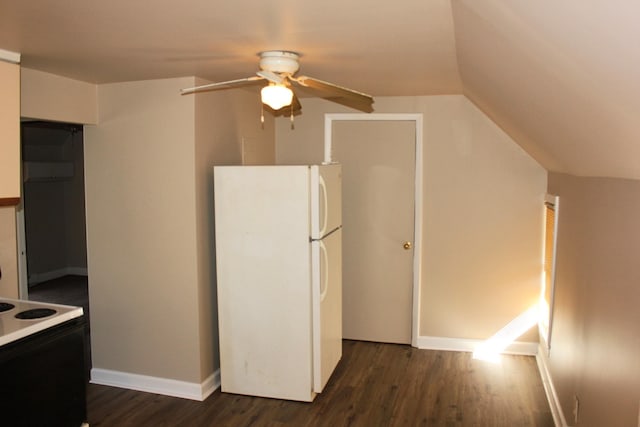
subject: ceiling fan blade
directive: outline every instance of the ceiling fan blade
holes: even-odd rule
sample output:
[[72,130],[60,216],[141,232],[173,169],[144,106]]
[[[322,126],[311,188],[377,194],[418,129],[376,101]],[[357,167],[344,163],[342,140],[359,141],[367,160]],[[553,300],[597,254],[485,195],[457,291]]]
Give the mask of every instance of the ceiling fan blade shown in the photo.
[[207,84],[190,88],[181,89],[181,93],[182,95],[194,93],[204,91],[222,89],[226,89],[234,87],[246,85],[264,79],[264,77],[258,76],[252,76],[250,77],[223,82]]
[[261,71],[256,72],[257,75],[269,81],[277,84],[281,84],[284,82],[284,78],[276,73],[274,72],[263,70],[259,70]]
[[374,103],[373,97],[367,94],[333,84],[306,76],[301,76],[290,78],[294,81],[305,87],[318,92],[321,97],[368,113],[373,112],[373,108],[372,104]]

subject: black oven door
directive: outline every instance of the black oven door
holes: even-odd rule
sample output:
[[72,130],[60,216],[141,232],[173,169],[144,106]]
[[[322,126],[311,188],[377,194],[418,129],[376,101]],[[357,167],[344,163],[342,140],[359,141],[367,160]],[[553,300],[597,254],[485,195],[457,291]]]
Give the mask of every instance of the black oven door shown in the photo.
[[0,425],[13,426],[51,426],[78,427],[87,420],[86,407],[86,387],[84,337],[84,318],[77,318],[0,347]]

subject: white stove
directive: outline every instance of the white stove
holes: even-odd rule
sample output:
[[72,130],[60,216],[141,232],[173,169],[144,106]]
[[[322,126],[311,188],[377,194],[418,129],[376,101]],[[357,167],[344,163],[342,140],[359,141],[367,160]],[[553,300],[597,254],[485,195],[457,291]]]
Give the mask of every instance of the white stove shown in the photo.
[[82,307],[77,307],[48,303],[37,302],[25,300],[16,300],[4,298],[0,298],[0,346],[10,343],[47,329],[83,315],[83,311]]

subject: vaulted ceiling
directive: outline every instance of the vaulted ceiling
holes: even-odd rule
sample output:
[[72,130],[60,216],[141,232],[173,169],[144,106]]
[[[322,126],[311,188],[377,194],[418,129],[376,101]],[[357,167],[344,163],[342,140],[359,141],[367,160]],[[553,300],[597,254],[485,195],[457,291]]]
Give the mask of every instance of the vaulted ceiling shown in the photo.
[[494,0],[405,0],[398,2],[372,2],[368,0],[262,0],[182,0],[113,0],[106,2],[84,1],[0,0],[0,49],[22,53],[22,66],[89,82],[101,83],[195,75],[215,82],[253,75],[257,68],[257,52],[281,48],[301,52],[302,73],[378,96],[465,94],[547,169],[585,176],[602,176],[640,179],[640,25],[640,2],[617,0],[512,1]]

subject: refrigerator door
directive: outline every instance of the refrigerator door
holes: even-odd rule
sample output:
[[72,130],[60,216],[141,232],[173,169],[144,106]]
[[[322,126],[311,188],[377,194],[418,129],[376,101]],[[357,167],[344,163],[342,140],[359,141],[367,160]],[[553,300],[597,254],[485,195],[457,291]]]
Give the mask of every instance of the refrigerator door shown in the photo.
[[329,165],[316,165],[310,166],[311,170],[310,179],[311,207],[311,239],[321,239],[329,233],[342,225],[342,212],[341,208],[342,192],[342,186],[341,182],[342,176],[341,165],[337,164]]
[[313,318],[313,391],[318,393],[322,391],[340,359],[342,354],[342,252],[341,248],[342,230],[338,228],[323,239],[312,242],[312,290],[313,306],[312,310]]
[[313,345],[310,321],[312,317],[311,263],[309,239],[309,168],[305,166],[223,166],[214,168],[217,284],[221,377],[221,390],[225,392],[306,401],[313,401]]

